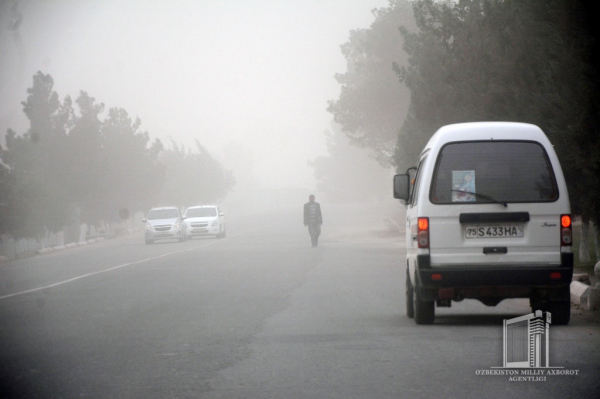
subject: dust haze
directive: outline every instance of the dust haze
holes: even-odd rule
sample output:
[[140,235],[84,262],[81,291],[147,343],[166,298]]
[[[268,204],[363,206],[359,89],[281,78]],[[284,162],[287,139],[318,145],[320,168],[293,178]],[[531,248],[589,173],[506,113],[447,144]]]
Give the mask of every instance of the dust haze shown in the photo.
[[[339,46],[348,40],[350,30],[369,27],[374,19],[371,10],[388,6],[388,0],[347,1],[343,0],[275,1],[252,0],[244,1],[5,1],[0,2],[0,53],[2,57],[0,76],[0,127],[2,144],[8,127],[22,135],[29,127],[21,104],[37,70],[54,78],[54,89],[62,99],[68,95],[75,99],[82,90],[109,108],[119,106],[142,121],[141,128],[166,144],[173,142],[194,149],[196,139],[233,174],[236,184],[224,202],[248,202],[252,197],[256,207],[270,197],[270,207],[292,201],[295,207],[317,189],[312,163],[317,157],[328,156],[325,131],[331,128],[332,115],[326,111],[327,101],[338,97],[339,87],[332,76],[346,70],[346,63]],[[374,178],[389,181],[389,171],[375,165],[364,153],[365,170],[373,170]]]

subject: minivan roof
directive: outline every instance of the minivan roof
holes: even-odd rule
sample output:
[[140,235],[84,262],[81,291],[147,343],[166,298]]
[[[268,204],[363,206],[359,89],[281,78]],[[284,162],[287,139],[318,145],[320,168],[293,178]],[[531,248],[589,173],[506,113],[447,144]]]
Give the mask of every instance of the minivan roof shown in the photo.
[[440,128],[430,139],[425,147],[425,151],[432,148],[441,146],[448,142],[481,140],[527,140],[536,141],[546,145],[551,145],[547,137],[539,127],[533,124],[513,122],[471,122],[469,123],[463,123],[447,125]]

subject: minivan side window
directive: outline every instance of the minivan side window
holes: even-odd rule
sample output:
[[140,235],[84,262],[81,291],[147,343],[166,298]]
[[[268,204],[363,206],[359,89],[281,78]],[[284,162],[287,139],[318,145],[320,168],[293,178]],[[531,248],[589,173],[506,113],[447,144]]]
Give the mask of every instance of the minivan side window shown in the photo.
[[473,142],[458,142],[446,144],[440,151],[433,176],[430,197],[431,202],[435,204],[486,203],[497,201],[516,203],[523,202],[552,202],[558,200],[559,194],[555,176],[548,156],[543,146],[537,142],[527,141],[477,141]]
[[418,195],[418,188],[420,184],[422,173],[422,168],[424,164],[424,162],[426,158],[423,158],[419,164],[417,170],[415,177],[415,182],[412,188],[410,200],[411,207],[415,205],[417,203]]

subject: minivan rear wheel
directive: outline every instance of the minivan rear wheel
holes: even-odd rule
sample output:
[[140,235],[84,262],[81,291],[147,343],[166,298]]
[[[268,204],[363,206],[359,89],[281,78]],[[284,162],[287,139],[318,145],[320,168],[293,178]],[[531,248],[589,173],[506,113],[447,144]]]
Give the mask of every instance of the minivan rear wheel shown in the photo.
[[406,277],[406,313],[408,318],[414,318],[414,289],[410,280],[408,269],[407,268]]
[[434,322],[435,314],[435,301],[425,301],[421,300],[420,287],[419,282],[417,277],[416,279],[414,289],[414,317],[416,324],[431,324]]
[[567,325],[570,320],[571,301],[570,300],[570,287],[567,286],[556,289],[548,295],[551,298],[546,297],[540,298],[534,296],[530,298],[530,303],[533,313],[537,310],[548,311],[551,315],[551,322],[555,325]]
[[547,307],[551,315],[552,324],[557,325],[567,325],[570,320],[570,313],[571,305],[570,301],[557,301],[555,302],[549,302]]

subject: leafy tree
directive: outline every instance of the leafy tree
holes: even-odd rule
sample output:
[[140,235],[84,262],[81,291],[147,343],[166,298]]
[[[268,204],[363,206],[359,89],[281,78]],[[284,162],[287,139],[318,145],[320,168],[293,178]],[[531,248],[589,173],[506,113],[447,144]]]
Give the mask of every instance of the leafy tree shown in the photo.
[[395,67],[399,79],[411,90],[411,105],[399,135],[394,162],[400,171],[413,164],[426,141],[440,126],[451,123],[484,120],[509,120],[533,123],[541,127],[554,144],[567,178],[574,213],[598,220],[598,181],[600,177],[600,136],[598,132],[598,71],[593,60],[598,41],[590,31],[591,11],[584,3],[565,0],[533,0],[525,2],[514,0],[462,0],[458,2],[436,2],[432,0],[415,1],[414,11],[419,31],[415,33],[401,28],[405,41],[404,48],[409,56],[409,65]]
[[159,191],[164,182],[164,166],[158,162],[158,155],[163,148],[161,142],[157,139],[148,147],[150,140],[148,133],[139,130],[141,123],[139,117],[133,122],[125,110],[120,108],[111,108],[109,112],[107,119],[103,122],[100,131],[99,159],[101,167],[100,179],[96,182],[100,202],[97,205],[100,219],[106,221],[114,221],[121,217],[118,212],[122,210],[135,211],[144,210],[151,206],[154,200],[155,193]]
[[66,172],[69,177],[64,189],[69,193],[71,199],[77,206],[79,210],[81,221],[88,223],[96,223],[102,219],[102,188],[98,183],[103,181],[103,164],[100,157],[101,143],[100,131],[102,124],[99,116],[104,110],[104,104],[99,103],[85,92],[81,91],[79,96],[76,100],[79,110],[79,115],[75,117],[72,128],[69,132],[66,151],[68,160]]
[[404,86],[399,83],[392,68],[393,63],[404,65],[407,61],[406,55],[402,50],[403,39],[397,27],[402,25],[410,29],[416,29],[410,0],[391,0],[389,7],[373,11],[375,20],[369,29],[359,29],[351,31],[349,40],[341,46],[342,52],[347,61],[347,71],[342,74],[336,74],[335,78],[341,86],[340,98],[329,102],[328,111],[332,113],[336,122],[341,125],[343,130],[355,145],[371,149],[375,158],[383,165],[390,166],[394,151],[397,133],[401,126],[409,104],[409,93]]
[[196,139],[197,153],[185,149],[183,145],[179,147],[173,140],[172,149],[164,151],[160,154],[160,160],[165,166],[166,170],[165,183],[159,197],[163,204],[174,204],[180,206],[188,206],[204,204],[212,204],[225,197],[227,193],[233,186],[235,182],[230,171],[224,169],[220,163],[210,155],[208,151]]
[[44,197],[45,186],[43,178],[40,174],[39,168],[34,168],[33,164],[26,168],[20,166],[25,164],[24,160],[28,159],[32,162],[41,159],[37,156],[37,149],[28,138],[16,136],[15,132],[9,129],[5,138],[6,142],[6,150],[2,150],[2,161],[8,166],[3,168],[2,185],[2,194],[3,204],[1,225],[15,238],[36,237],[41,237],[45,234],[44,223],[45,222],[40,199]]
[[63,104],[59,102],[58,96],[53,90],[53,81],[51,77],[38,72],[34,77],[33,86],[27,90],[28,94],[27,100],[23,103],[24,111],[30,122],[30,129],[22,137],[9,129],[6,135],[6,148],[0,154],[4,167],[3,185],[8,186],[5,196],[8,217],[16,220],[6,221],[14,238],[41,237],[48,231],[56,232],[62,229],[71,209],[67,196],[61,187],[65,178],[62,161],[64,160],[62,152],[72,110],[70,98],[66,98]]
[[18,238],[29,236],[31,234],[43,234],[42,226],[36,226],[30,223],[28,216],[29,212],[30,199],[35,197],[35,193],[30,192],[22,185],[18,186],[13,172],[8,168],[0,163],[0,237],[4,234],[10,234]]
[[29,89],[27,101],[23,102],[24,111],[30,121],[30,129],[22,136],[9,129],[6,135],[6,149],[0,148],[0,233],[9,233],[15,238],[41,237],[48,232],[57,232],[73,222],[97,223],[101,221],[113,221],[126,214],[147,208],[153,201],[153,193],[158,193],[164,181],[164,167],[157,159],[163,148],[158,139],[149,146],[149,134],[139,130],[141,122],[138,118],[133,122],[124,109],[112,108],[104,122],[99,119],[105,108],[85,92],[81,92],[76,101],[80,112],[76,116],[70,97],[66,97],[62,105],[53,89],[53,78],[38,72],[34,77],[33,86]]
[[308,164],[314,168],[314,175],[317,181],[317,191],[326,194],[331,201],[342,202],[362,202],[379,198],[385,198],[389,196],[391,176],[388,169],[383,167],[368,156],[366,150],[351,144],[347,136],[343,133],[338,125],[333,125],[332,130],[325,132],[327,143],[328,156],[319,156]]
[[134,122],[123,108],[111,108],[105,121],[101,121],[100,116],[104,110],[104,104],[98,104],[94,98],[82,91],[76,102],[81,114],[75,118],[68,136],[68,169],[69,181],[67,190],[80,212],[81,222],[97,224],[101,221],[110,222],[118,220],[120,216],[119,211],[127,209],[129,213],[145,209],[152,203],[154,193],[158,192],[164,180],[164,171],[158,160],[158,155],[163,146],[158,139],[149,147],[149,133],[139,131],[141,123],[138,117]]
[[[1,163],[0,164],[0,236],[9,232],[17,226],[14,224],[15,220],[11,218],[11,214],[8,207],[9,201],[12,195],[11,191],[14,184],[11,180],[11,176],[8,168]],[[0,145],[0,160],[1,158],[2,148]]]

